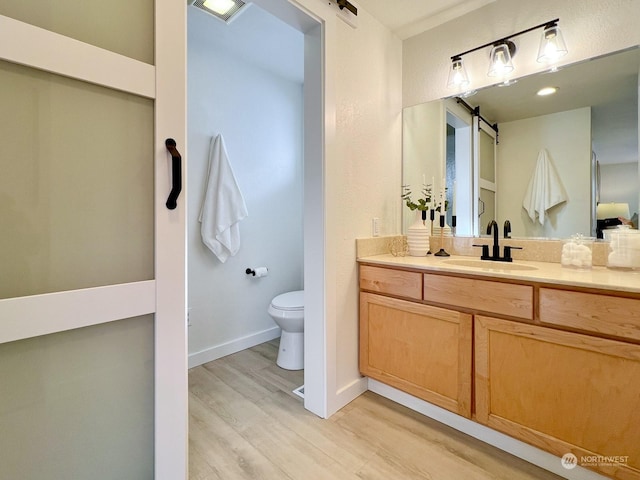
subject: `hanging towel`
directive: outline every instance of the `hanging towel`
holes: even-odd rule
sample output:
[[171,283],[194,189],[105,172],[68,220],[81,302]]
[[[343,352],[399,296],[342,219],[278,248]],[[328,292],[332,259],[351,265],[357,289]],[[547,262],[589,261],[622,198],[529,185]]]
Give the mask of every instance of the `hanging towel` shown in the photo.
[[523,201],[523,205],[532,221],[535,222],[537,217],[540,224],[544,226],[546,212],[553,207],[563,202],[567,201],[567,195],[556,170],[546,150],[542,149],[539,153],[535,169],[531,178]]
[[240,245],[240,239],[239,222],[248,215],[247,209],[242,195],[230,165],[222,136],[220,134],[211,140],[209,156],[209,168],[206,189],[199,219],[201,223],[201,234],[203,242],[216,256],[223,263],[238,252]]

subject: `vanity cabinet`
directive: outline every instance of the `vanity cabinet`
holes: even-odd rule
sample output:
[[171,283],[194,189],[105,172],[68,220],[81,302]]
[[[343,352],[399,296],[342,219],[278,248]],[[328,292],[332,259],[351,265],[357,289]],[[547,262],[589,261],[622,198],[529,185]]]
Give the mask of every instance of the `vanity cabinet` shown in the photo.
[[617,479],[640,479],[640,317],[640,294],[607,292],[600,289],[576,288],[533,282],[496,279],[478,276],[360,265],[360,338],[359,361],[361,373],[561,457],[568,452],[576,455],[579,464]]
[[602,472],[616,478],[640,478],[640,345],[488,317],[476,316],[474,340],[475,360],[475,405],[477,421],[559,456],[572,452],[580,461],[585,457],[599,456],[618,457],[618,465],[608,465],[606,461],[593,461],[595,467]]
[[363,292],[360,296],[360,369],[362,373],[432,403],[469,418],[471,414],[472,349],[472,315],[389,297]]

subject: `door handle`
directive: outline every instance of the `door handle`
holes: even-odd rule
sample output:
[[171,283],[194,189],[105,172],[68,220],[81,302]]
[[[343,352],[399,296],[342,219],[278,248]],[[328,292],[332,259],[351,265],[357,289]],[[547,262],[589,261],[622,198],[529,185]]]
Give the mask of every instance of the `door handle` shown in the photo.
[[182,177],[181,156],[176,147],[177,145],[174,139],[169,138],[165,140],[165,145],[172,157],[172,188],[166,203],[167,208],[171,210],[175,209],[177,206],[177,200],[182,189]]
[[479,210],[478,217],[479,217],[485,213],[485,203],[482,199],[478,198],[478,202]]

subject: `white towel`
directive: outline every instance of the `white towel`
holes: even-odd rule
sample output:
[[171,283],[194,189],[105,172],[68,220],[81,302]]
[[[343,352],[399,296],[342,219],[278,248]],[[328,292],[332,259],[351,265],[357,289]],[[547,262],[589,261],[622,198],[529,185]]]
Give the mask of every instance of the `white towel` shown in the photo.
[[203,243],[215,254],[222,263],[238,252],[240,245],[240,239],[239,222],[248,215],[247,209],[242,195],[230,165],[222,136],[220,134],[211,141],[209,156],[209,165],[208,176],[205,194],[199,218]]
[[523,200],[523,205],[532,221],[535,222],[537,217],[540,224],[544,226],[546,212],[553,207],[563,202],[567,201],[567,195],[556,170],[550,158],[545,149],[542,149],[539,153],[536,166]]

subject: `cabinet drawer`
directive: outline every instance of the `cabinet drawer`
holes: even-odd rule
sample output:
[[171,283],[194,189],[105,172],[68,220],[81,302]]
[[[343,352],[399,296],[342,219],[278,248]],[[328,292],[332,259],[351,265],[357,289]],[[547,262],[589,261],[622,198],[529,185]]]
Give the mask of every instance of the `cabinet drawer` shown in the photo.
[[362,265],[360,267],[360,289],[421,300],[422,298],[422,275],[417,272],[413,272]]
[[533,286],[519,285],[490,281],[428,274],[424,274],[424,285],[423,296],[424,300],[491,313],[505,315],[529,320],[533,319]]
[[542,323],[570,327],[587,331],[637,340],[640,340],[640,300],[616,297],[606,295],[541,288],[539,297],[540,307],[540,319]]

